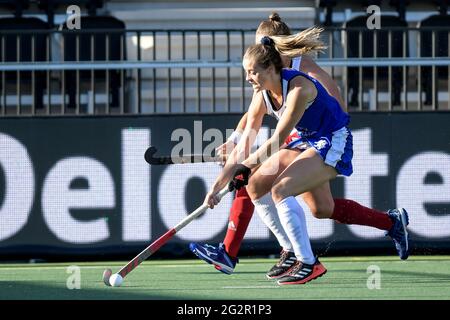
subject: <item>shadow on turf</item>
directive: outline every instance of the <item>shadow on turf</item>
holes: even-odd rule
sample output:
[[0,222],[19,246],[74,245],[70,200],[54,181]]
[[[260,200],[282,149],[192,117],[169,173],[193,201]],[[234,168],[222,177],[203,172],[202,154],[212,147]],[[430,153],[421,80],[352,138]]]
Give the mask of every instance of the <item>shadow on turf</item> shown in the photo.
[[[263,276],[261,277],[265,277],[265,273],[260,271],[237,271],[232,274],[232,275],[253,274],[259,274]],[[195,274],[205,275],[209,275],[213,273],[218,274],[218,275],[221,274],[225,276],[232,276],[221,272],[212,270],[213,271],[195,271]],[[193,272],[191,271],[183,271],[179,272],[177,271],[178,274],[184,273],[193,275]]]
[[126,287],[120,288],[105,287],[101,289],[76,289],[70,290],[65,288],[49,286],[38,282],[19,282],[1,281],[0,284],[1,289],[0,294],[0,300],[153,300],[162,300],[183,299],[183,297],[148,293],[140,294],[129,292]]
[[430,278],[431,279],[435,279],[437,281],[449,281],[450,283],[450,274],[434,273],[410,272],[412,271],[395,271],[383,270],[382,273],[385,274],[391,274],[395,276],[410,276],[415,278],[416,282],[417,278],[421,279],[422,278],[427,279],[428,282]]
[[[382,274],[391,274],[397,276],[410,276],[415,278],[419,277],[420,278],[428,278],[428,279],[432,278],[434,279],[446,281],[450,281],[450,273],[447,274],[443,273],[434,273],[426,272],[428,273],[423,272],[403,271],[387,270],[384,267],[381,271]],[[331,273],[353,273],[356,271],[354,270],[345,270],[335,269],[331,271],[333,272]]]

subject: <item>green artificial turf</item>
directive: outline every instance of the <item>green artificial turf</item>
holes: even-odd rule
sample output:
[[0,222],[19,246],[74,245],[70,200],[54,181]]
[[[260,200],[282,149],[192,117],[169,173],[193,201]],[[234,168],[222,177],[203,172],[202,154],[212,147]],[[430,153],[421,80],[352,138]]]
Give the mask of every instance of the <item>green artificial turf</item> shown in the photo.
[[[167,300],[171,299],[228,300],[241,299],[245,300],[254,299],[300,300],[311,299],[381,299],[385,300],[436,299],[450,299],[450,256],[412,256],[406,261],[401,261],[395,257],[336,257],[320,259],[329,271],[324,276],[303,285],[280,286],[274,281],[265,279],[265,272],[277,261],[273,259],[242,259],[231,276],[216,271],[212,266],[198,260],[148,260],[141,264],[126,277],[122,286],[114,288],[105,286],[102,280],[103,270],[108,267],[117,272],[126,262],[61,263],[9,264],[0,264],[0,300],[27,299],[63,300],[156,299]],[[66,268],[72,265],[78,266],[80,271],[80,289],[68,289],[67,282],[76,285],[72,280],[74,275]],[[380,270],[379,276],[373,274],[370,270]]]

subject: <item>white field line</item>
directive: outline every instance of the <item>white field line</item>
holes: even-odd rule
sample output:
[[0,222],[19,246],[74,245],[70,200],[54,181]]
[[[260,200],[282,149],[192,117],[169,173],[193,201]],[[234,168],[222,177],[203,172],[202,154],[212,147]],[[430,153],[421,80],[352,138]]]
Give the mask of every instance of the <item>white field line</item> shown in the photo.
[[221,288],[224,289],[255,289],[268,288],[272,289],[274,288],[278,288],[281,286],[270,285],[266,285],[264,286],[226,286]]
[[[41,267],[39,266],[13,267],[4,267],[0,266],[0,270],[45,270],[66,269],[70,266],[75,265],[76,267],[76,264],[69,264],[71,265],[63,266],[44,266]],[[197,264],[193,264],[189,265],[186,264],[182,265],[142,265],[141,268],[143,267],[162,268],[172,268],[193,267],[212,267],[209,265]],[[111,266],[106,265],[102,266],[80,266],[80,269],[104,269],[109,268],[111,269],[116,268],[120,268],[123,266]]]
[[[51,270],[60,269],[67,269],[68,267],[73,265],[77,266],[77,263],[71,263],[64,266],[39,266],[38,264],[26,266],[16,266],[8,267],[0,265],[0,270],[46,270],[53,269]],[[144,264],[140,266],[140,268],[144,267],[159,268],[176,268],[193,267],[210,268],[213,266],[206,264],[172,264],[168,265],[160,264]],[[113,269],[120,269],[124,265],[105,265],[89,266],[85,266],[81,265],[79,269],[104,269],[108,268]],[[373,260],[373,262],[377,262],[393,264],[403,264],[407,262],[403,261],[391,261]],[[409,261],[418,264],[427,264],[431,261],[427,260],[423,261],[419,260],[411,260]],[[359,263],[372,262],[368,261],[363,260],[359,261],[354,261]],[[431,260],[434,261],[448,261],[446,260]]]

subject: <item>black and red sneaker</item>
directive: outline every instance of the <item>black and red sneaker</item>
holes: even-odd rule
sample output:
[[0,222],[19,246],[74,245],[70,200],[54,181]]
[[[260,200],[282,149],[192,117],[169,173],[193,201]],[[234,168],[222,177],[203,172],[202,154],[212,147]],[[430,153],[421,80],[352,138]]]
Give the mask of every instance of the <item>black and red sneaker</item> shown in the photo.
[[298,260],[292,267],[287,274],[279,279],[278,282],[279,285],[302,284],[308,282],[324,275],[328,271],[320,262],[317,258],[315,264],[305,264]]
[[288,251],[282,250],[280,254],[280,258],[278,262],[266,273],[266,277],[269,279],[276,279],[280,278],[288,273],[289,269],[294,265],[297,260],[297,259],[294,253]]

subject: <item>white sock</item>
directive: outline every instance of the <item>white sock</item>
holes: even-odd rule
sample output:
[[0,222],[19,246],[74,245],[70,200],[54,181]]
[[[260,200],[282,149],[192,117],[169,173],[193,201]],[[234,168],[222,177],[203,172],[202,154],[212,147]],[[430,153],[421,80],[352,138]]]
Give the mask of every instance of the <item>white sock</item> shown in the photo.
[[315,261],[307,231],[306,221],[304,212],[302,208],[294,197],[290,196],[279,202],[276,206],[280,221],[293,247],[297,259],[306,264],[313,264]]
[[293,252],[293,247],[282,225],[278,216],[277,210],[274,203],[270,192],[260,198],[252,201],[255,206],[255,209],[261,219],[264,223],[271,231],[274,234],[283,250]]

